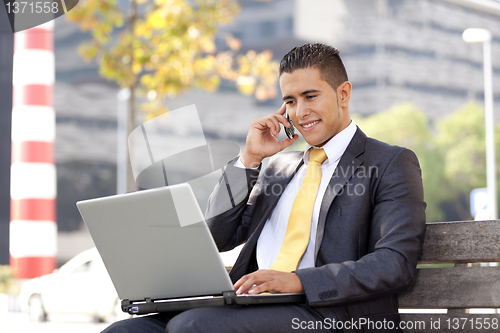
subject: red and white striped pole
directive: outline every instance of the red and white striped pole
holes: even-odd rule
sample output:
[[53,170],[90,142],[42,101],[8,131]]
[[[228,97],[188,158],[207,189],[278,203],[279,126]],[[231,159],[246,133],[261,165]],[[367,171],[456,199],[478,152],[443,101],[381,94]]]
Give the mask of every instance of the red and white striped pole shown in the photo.
[[13,75],[12,145],[11,184],[10,260],[12,271],[18,278],[32,278],[51,273],[56,267],[57,237],[56,210],[56,170],[54,161],[55,113],[53,105],[53,87],[55,79],[55,64],[53,46],[53,20],[40,26],[15,33],[14,42]]

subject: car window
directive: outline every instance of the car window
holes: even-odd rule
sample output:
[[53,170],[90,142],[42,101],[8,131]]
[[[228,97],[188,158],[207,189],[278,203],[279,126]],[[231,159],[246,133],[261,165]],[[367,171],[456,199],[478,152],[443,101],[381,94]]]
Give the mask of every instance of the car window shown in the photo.
[[73,270],[71,274],[76,274],[88,272],[90,269],[90,267],[91,261],[88,261],[83,264],[79,266],[74,270]]
[[105,271],[105,267],[103,262],[99,257],[98,259],[92,260],[90,263],[89,267],[89,271],[94,272],[103,272]]

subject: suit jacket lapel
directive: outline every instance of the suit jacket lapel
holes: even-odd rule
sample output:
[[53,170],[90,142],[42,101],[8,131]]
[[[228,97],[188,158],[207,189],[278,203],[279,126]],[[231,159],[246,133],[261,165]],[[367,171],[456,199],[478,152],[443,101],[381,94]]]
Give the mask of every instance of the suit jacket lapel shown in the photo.
[[364,161],[359,157],[364,151],[364,147],[366,139],[366,135],[358,128],[354,136],[341,158],[331,179],[324,195],[320,210],[317,229],[315,249],[315,258],[316,258],[320,248],[323,237],[326,220],[329,209],[333,201],[342,190],[349,180],[354,174],[356,170]]

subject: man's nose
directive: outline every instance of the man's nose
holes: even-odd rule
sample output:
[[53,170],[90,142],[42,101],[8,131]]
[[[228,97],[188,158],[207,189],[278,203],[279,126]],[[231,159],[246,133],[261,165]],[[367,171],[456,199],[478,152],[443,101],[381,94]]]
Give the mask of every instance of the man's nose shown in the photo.
[[297,119],[303,119],[309,115],[310,111],[304,103],[297,103],[296,111],[296,115]]

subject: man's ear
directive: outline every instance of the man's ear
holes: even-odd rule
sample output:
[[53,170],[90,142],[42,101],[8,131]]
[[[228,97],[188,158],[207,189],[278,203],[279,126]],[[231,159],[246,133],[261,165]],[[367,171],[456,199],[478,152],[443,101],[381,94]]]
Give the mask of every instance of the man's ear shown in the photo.
[[349,102],[350,102],[352,86],[350,82],[346,81],[340,85],[337,89],[337,93],[339,97],[340,105],[340,106],[344,107],[348,107]]

